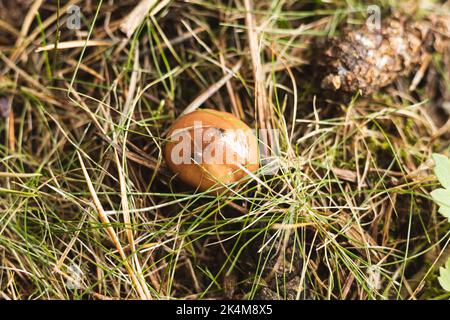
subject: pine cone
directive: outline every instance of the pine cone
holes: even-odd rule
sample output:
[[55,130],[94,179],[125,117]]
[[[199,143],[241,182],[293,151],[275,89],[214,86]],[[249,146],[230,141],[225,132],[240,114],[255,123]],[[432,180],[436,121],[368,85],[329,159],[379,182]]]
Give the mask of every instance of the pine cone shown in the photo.
[[398,16],[394,16],[385,20],[379,30],[370,28],[365,25],[358,29],[347,29],[342,32],[342,36],[335,38],[331,38],[319,45],[318,61],[320,70],[322,88],[349,93],[354,93],[360,90],[363,95],[369,95],[390,84],[398,77],[409,74],[413,69],[421,63],[422,54],[436,50],[436,46],[443,46],[444,40],[449,35],[442,32],[443,28],[448,28],[448,21],[429,19],[425,21],[417,22]]

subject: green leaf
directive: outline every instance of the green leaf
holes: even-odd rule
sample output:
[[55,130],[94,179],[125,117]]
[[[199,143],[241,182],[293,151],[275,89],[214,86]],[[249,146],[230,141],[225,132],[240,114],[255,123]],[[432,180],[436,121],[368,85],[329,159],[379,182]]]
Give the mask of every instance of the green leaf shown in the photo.
[[448,219],[450,223],[450,208],[448,207],[442,206],[441,208],[440,206],[439,213]]
[[450,190],[442,189],[443,188],[435,190],[432,193],[431,191],[431,195],[434,201],[438,203],[439,205],[450,208]]
[[447,157],[443,155],[437,154],[433,154],[433,159],[436,165],[434,171],[436,176],[443,187],[449,190],[450,190],[450,159]]
[[448,259],[448,260],[445,267],[441,267],[440,270],[440,275],[438,278],[438,280],[443,289],[449,292],[450,292],[450,259]]

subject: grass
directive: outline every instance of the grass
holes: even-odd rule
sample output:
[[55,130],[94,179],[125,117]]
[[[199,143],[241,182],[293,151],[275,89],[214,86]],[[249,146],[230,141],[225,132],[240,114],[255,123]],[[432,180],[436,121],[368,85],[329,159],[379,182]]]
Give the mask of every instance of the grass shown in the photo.
[[[266,0],[256,2],[249,12],[250,1],[170,1],[154,16],[148,16],[129,40],[119,30],[120,22],[137,1],[103,1],[95,5],[79,0],[83,15],[81,31],[65,29],[66,1],[44,1],[23,38],[17,42],[16,32],[0,29],[0,94],[13,109],[0,123],[0,298],[4,299],[258,299],[448,299],[450,295],[437,285],[437,260],[448,252],[449,224],[440,217],[428,193],[438,185],[431,171],[431,152],[448,152],[448,138],[435,135],[438,128],[428,112],[435,102],[428,97],[426,85],[409,94],[407,77],[371,98],[355,97],[350,103],[326,100],[314,86],[308,68],[308,54],[313,38],[336,33],[354,8],[364,9],[363,4],[352,1],[328,3]],[[167,128],[180,114],[198,100],[204,106],[236,113],[251,127],[279,129],[280,135],[279,171],[272,176],[264,166],[258,174],[219,196],[198,192],[178,181],[168,170],[161,155]],[[63,40],[111,40],[114,45],[33,52],[36,48]],[[221,88],[213,86],[229,74],[233,75]],[[261,26],[258,35],[249,25]],[[242,60],[242,66],[229,73]]]

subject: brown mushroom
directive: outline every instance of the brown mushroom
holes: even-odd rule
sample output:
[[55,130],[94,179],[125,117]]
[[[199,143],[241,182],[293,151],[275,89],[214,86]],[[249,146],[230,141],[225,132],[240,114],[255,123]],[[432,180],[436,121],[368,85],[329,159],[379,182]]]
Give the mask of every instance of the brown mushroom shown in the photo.
[[257,138],[248,126],[230,113],[207,109],[200,109],[182,116],[174,122],[168,133],[168,141],[165,147],[165,159],[170,169],[183,181],[202,191],[219,186],[218,190],[223,190],[223,186],[240,181],[250,172],[256,171],[259,167],[259,153]]

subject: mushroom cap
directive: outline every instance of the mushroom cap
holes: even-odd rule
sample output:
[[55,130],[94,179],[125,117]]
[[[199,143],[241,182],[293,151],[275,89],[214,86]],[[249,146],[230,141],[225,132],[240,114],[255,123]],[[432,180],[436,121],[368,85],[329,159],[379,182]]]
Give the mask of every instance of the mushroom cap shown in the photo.
[[251,172],[256,171],[259,167],[259,156],[258,141],[252,130],[243,122],[230,113],[208,109],[199,109],[180,117],[174,122],[167,135],[168,139],[164,152],[165,158],[169,167],[180,179],[198,189],[204,191],[214,186],[218,187],[240,181],[248,174],[243,168]]

